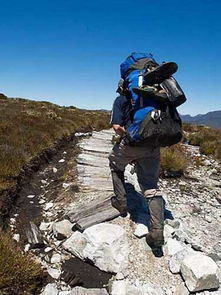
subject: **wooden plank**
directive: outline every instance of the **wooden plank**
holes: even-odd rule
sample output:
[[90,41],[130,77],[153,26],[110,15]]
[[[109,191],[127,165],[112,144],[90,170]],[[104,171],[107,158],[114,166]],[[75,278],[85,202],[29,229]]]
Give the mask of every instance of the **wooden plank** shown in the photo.
[[94,214],[90,216],[81,219],[75,224],[74,228],[78,229],[78,230],[82,231],[91,226],[99,223],[111,220],[119,216],[120,216],[119,211],[114,208],[110,205],[110,206],[106,208],[99,212],[94,212]]
[[81,205],[75,209],[68,212],[67,216],[69,217],[70,221],[74,223],[81,219],[89,216],[94,214],[95,211],[101,210],[106,207],[108,207],[108,204],[110,204],[110,197],[108,196],[109,197],[105,197],[94,200],[91,202],[85,205]]
[[108,197],[108,198],[96,200],[84,206],[81,206],[75,210],[68,213],[67,215],[71,222],[75,223],[75,224],[74,228],[81,231],[93,225],[110,220],[111,220],[121,215],[119,213],[115,208],[113,208],[111,204],[110,197]]
[[80,164],[85,165],[89,165],[95,167],[107,167],[109,166],[109,162],[107,156],[104,158],[98,157],[100,156],[96,154],[92,155],[87,154],[83,153],[85,154],[80,154],[77,158],[77,163]]
[[29,224],[25,230],[26,236],[28,241],[31,246],[31,248],[40,248],[45,246],[43,237],[40,231],[36,225],[32,222],[29,222]]

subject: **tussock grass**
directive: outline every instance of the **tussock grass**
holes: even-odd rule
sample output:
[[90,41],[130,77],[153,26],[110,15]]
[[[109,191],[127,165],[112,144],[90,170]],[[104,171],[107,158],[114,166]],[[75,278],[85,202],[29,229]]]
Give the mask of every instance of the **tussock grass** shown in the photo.
[[0,294],[9,295],[23,295],[34,294],[34,290],[38,287],[38,280],[42,275],[42,270],[40,265],[32,259],[30,255],[26,254],[24,255],[15,241],[13,241],[10,235],[4,232],[0,232]]
[[94,129],[103,129],[109,127],[109,115],[107,112],[82,110],[75,107],[63,107],[44,101],[40,102],[24,99],[12,99],[0,94],[0,164],[0,190],[9,188],[16,184],[16,180],[22,167],[45,149],[50,148],[56,141],[77,131],[88,131]]
[[[16,99],[8,98],[4,95],[0,93],[0,191],[2,191],[0,202],[0,218],[5,209],[5,203],[3,196],[3,190],[10,189],[16,185],[19,174],[23,166],[28,163],[46,149],[51,148],[59,140],[66,137],[75,132],[80,131],[89,131],[94,129],[99,130],[109,127],[109,115],[107,112],[82,110],[75,107],[63,107],[44,101],[40,102],[24,99]],[[0,232],[0,295],[21,295],[33,294],[37,286],[42,273],[40,265],[35,262],[29,255],[23,255],[19,247],[7,233]]]
[[164,171],[174,172],[178,172],[183,173],[187,165],[188,161],[187,162],[187,157],[185,153],[185,149],[183,148],[181,144],[177,144],[170,147],[166,147],[161,149],[161,169]]
[[200,152],[206,155],[212,155],[218,158],[219,159],[221,159],[221,130],[215,129],[208,127],[204,127],[194,132],[189,134],[188,137],[189,143],[193,145],[200,146]]

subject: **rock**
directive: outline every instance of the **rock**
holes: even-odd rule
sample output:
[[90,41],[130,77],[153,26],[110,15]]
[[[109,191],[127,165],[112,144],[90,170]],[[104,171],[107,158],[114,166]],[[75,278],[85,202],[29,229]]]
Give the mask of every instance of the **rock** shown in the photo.
[[58,295],[58,291],[56,287],[56,284],[48,284],[44,289],[44,291],[39,295]]
[[182,243],[178,241],[171,238],[168,238],[167,244],[164,246],[168,255],[172,255],[171,256],[184,249],[185,249],[185,245]]
[[213,219],[211,216],[205,216],[204,219],[206,221],[209,223],[212,223]]
[[88,289],[81,287],[77,287],[73,288],[71,292],[68,294],[73,295],[108,295],[108,294],[107,290],[103,288],[104,289]]
[[136,286],[127,284],[126,289],[126,293],[124,294],[129,295],[143,295],[147,293],[144,293],[142,289],[140,289],[137,287]]
[[55,167],[52,168],[53,173],[57,173],[58,169]]
[[142,287],[143,293],[143,295],[165,295],[164,291],[157,285],[155,285],[150,283],[146,283],[148,284],[144,284]]
[[20,234],[14,234],[13,237],[13,239],[17,242],[21,241],[20,240]]
[[10,224],[12,224],[12,225],[16,223],[16,219],[14,218],[10,218]]
[[40,226],[39,227],[39,228],[41,231],[45,231],[50,230],[50,227],[52,223],[50,222],[41,222]]
[[57,279],[60,277],[61,273],[61,271],[59,269],[48,267],[47,270],[49,274],[52,278]]
[[61,240],[70,237],[72,233],[72,227],[73,227],[72,223],[68,220],[63,220],[58,222],[57,222],[53,224],[53,232],[55,237],[59,240]]
[[115,279],[118,280],[123,280],[125,278],[125,274],[124,274],[121,272],[120,272],[116,274]]
[[50,202],[46,204],[44,208],[45,212],[46,211],[50,209],[54,206],[54,203]]
[[56,253],[52,255],[51,259],[51,263],[54,264],[62,262],[61,261],[61,255],[57,253]]
[[211,164],[211,162],[210,161],[206,159],[206,160],[203,161],[204,165],[206,166],[210,166]]
[[48,253],[54,249],[51,247],[46,247],[44,250],[45,253]]
[[173,294],[174,295],[189,295],[189,292],[184,283],[181,283],[181,284],[177,286]]
[[60,291],[58,295],[70,295],[70,291]]
[[105,223],[101,223],[87,228],[83,233],[87,241],[86,247],[83,251],[84,257],[90,259],[96,266],[102,270],[109,272],[117,273],[124,270],[128,264],[128,254],[129,250],[128,247],[128,243],[126,233],[123,228],[117,225],[109,224]]
[[139,238],[143,237],[143,236],[147,235],[147,234],[149,231],[147,226],[143,224],[138,224],[137,223],[136,228],[134,232],[134,235],[138,237]]
[[139,280],[137,283],[136,281],[136,286],[134,285],[129,284],[127,281],[123,280],[119,281],[113,281],[110,290],[111,288],[111,290],[110,294],[113,295],[165,295],[164,291],[158,286],[150,283],[147,283],[143,285],[140,285]]
[[183,249],[172,256],[169,262],[169,267],[170,271],[174,274],[176,274],[180,272],[180,267],[181,263],[186,256],[187,255],[191,254],[191,251],[193,254],[194,250],[188,249]]
[[190,292],[193,292],[205,290],[216,289],[219,287],[218,272],[218,267],[214,261],[209,257],[205,255],[198,253],[194,254],[192,254],[185,257],[181,264],[181,268],[180,266],[182,277],[184,278],[185,282],[186,285]]
[[35,197],[35,195],[28,195],[27,198],[31,198],[30,199]]
[[49,217],[55,216],[54,213],[50,212],[45,212],[45,214],[48,218]]
[[47,181],[45,180],[41,180],[41,183],[44,185],[48,184],[47,183]]
[[30,244],[26,244],[24,248],[24,252],[28,252],[30,248]]
[[199,251],[203,251],[203,246],[199,244],[199,242],[194,240],[190,242],[191,245],[194,250]]
[[73,233],[70,238],[67,239],[62,245],[64,249],[70,252],[81,259],[85,259],[84,258],[83,250],[85,249],[87,243],[86,239],[83,234],[77,231]]
[[39,202],[39,204],[44,204],[46,201],[43,199],[42,198]]
[[175,229],[171,226],[169,224],[165,224],[164,229],[164,237],[166,241],[168,238],[171,238],[173,233],[174,233]]
[[[113,295],[124,295],[128,294],[126,292],[126,281],[124,280],[115,280],[117,281],[113,281],[110,288],[110,294]],[[133,294],[136,295],[136,293]]]
[[172,235],[172,237],[179,241],[184,242],[188,241],[190,240],[187,234],[188,233],[186,233],[183,231],[179,229],[177,229]]
[[168,219],[166,220],[166,224],[167,224],[176,229],[178,229],[180,226],[180,221],[177,219]]
[[72,184],[70,183],[64,183],[63,182],[62,187],[66,189],[67,188]]

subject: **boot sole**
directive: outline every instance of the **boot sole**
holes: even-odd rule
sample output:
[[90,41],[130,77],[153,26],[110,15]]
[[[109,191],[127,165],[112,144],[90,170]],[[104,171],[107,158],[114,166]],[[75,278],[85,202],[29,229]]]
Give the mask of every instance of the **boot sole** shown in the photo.
[[153,70],[149,72],[147,72],[144,76],[145,82],[149,85],[158,84],[162,83],[165,79],[167,79],[173,75],[177,70],[178,69],[178,65],[174,62],[170,62],[162,64]]

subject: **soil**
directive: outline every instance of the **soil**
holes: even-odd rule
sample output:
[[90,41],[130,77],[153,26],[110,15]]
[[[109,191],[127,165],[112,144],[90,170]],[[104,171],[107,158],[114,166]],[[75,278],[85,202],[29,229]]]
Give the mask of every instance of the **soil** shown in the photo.
[[[39,196],[44,196],[47,201],[60,202],[65,199],[65,203],[74,198],[74,194],[78,189],[77,185],[72,184],[71,192],[65,193],[65,189],[62,187],[62,183],[71,180],[74,182],[76,177],[74,166],[75,166],[75,160],[78,150],[76,146],[77,140],[75,137],[74,139],[68,142],[61,147],[48,163],[44,163],[37,172],[32,174],[30,177],[26,177],[26,181],[23,180],[23,184],[17,196],[17,200],[12,215],[17,216],[16,221],[16,228],[21,236],[21,241],[23,245],[27,244],[27,239],[25,233],[30,221],[34,222],[38,227],[42,220],[42,207],[39,203]],[[65,159],[65,162],[59,162],[60,159]],[[36,197],[31,198],[26,197],[31,195]],[[53,168],[57,169],[56,173],[53,172]]]
[[85,288],[102,288],[106,285],[107,287],[109,281],[112,276],[112,274],[107,273],[100,270],[96,267],[87,262],[85,262],[77,258],[71,258],[71,259],[65,262],[62,267],[63,272],[62,276],[63,280],[71,286],[81,286]]

